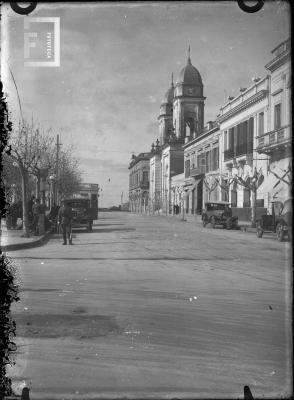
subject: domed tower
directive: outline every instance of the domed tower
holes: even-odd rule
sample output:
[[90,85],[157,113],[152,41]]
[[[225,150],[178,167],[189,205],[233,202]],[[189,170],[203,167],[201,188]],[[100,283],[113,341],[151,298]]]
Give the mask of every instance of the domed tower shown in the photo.
[[172,133],[173,127],[173,104],[174,94],[173,73],[172,76],[172,80],[170,88],[168,89],[163,98],[160,108],[160,115],[158,116],[159,124],[159,131],[160,143],[161,145],[167,142],[168,138]]
[[187,65],[181,70],[175,86],[173,108],[173,116],[175,132],[177,139],[183,139],[188,136],[191,139],[197,137],[203,131],[204,123],[204,103],[205,97],[203,97],[203,85],[200,73],[191,63],[190,52],[190,47],[189,45]]

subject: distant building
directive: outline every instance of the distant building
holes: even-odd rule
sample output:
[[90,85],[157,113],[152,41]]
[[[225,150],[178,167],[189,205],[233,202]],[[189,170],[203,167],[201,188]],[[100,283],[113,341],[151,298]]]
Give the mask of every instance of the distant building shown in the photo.
[[149,199],[149,177],[151,152],[147,153],[141,153],[137,156],[133,155],[131,163],[129,165],[129,210],[133,212],[143,212],[147,210]]
[[201,76],[199,72],[192,64],[189,52],[186,66],[182,68],[179,75],[175,87],[172,79],[171,85],[163,98],[158,119],[159,123],[160,148],[156,150],[156,154],[150,161],[150,169],[160,185],[160,190],[157,186],[154,190],[156,209],[160,209],[164,213],[173,213],[175,210],[174,206],[182,207],[182,205],[177,203],[184,198],[183,188],[184,182],[183,178],[184,166],[184,143],[199,136],[203,130],[204,112],[204,108],[203,85]]
[[184,150],[185,158],[184,162],[185,172],[185,182],[184,186],[185,196],[185,212],[188,214],[201,214],[205,201],[212,200],[221,200],[221,192],[218,183],[221,179],[219,141],[220,131],[217,124],[215,122],[209,121],[205,129],[196,137],[191,139],[184,144]]

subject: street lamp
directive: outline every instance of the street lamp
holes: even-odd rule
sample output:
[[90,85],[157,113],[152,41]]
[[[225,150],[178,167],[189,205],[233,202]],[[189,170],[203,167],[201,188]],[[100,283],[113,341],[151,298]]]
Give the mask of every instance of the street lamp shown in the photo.
[[54,184],[56,180],[56,174],[53,174],[49,176],[50,186],[50,208],[51,208],[53,203],[56,203],[56,189]]

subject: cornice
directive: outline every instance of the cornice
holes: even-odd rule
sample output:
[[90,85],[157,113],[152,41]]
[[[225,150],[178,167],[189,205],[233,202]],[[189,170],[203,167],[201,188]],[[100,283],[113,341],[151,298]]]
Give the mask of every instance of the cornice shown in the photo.
[[217,123],[221,123],[234,116],[235,115],[248,108],[252,105],[262,100],[267,96],[268,92],[269,91],[264,89],[252,96],[248,99],[239,104],[232,109],[217,118]]

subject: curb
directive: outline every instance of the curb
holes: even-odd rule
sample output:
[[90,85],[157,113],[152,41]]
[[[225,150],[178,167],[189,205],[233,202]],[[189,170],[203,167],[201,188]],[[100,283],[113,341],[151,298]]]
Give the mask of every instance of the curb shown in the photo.
[[1,252],[12,251],[23,249],[25,249],[42,246],[43,245],[47,243],[51,235],[51,232],[47,232],[38,239],[37,240],[26,243],[17,243],[4,246],[0,246]]

